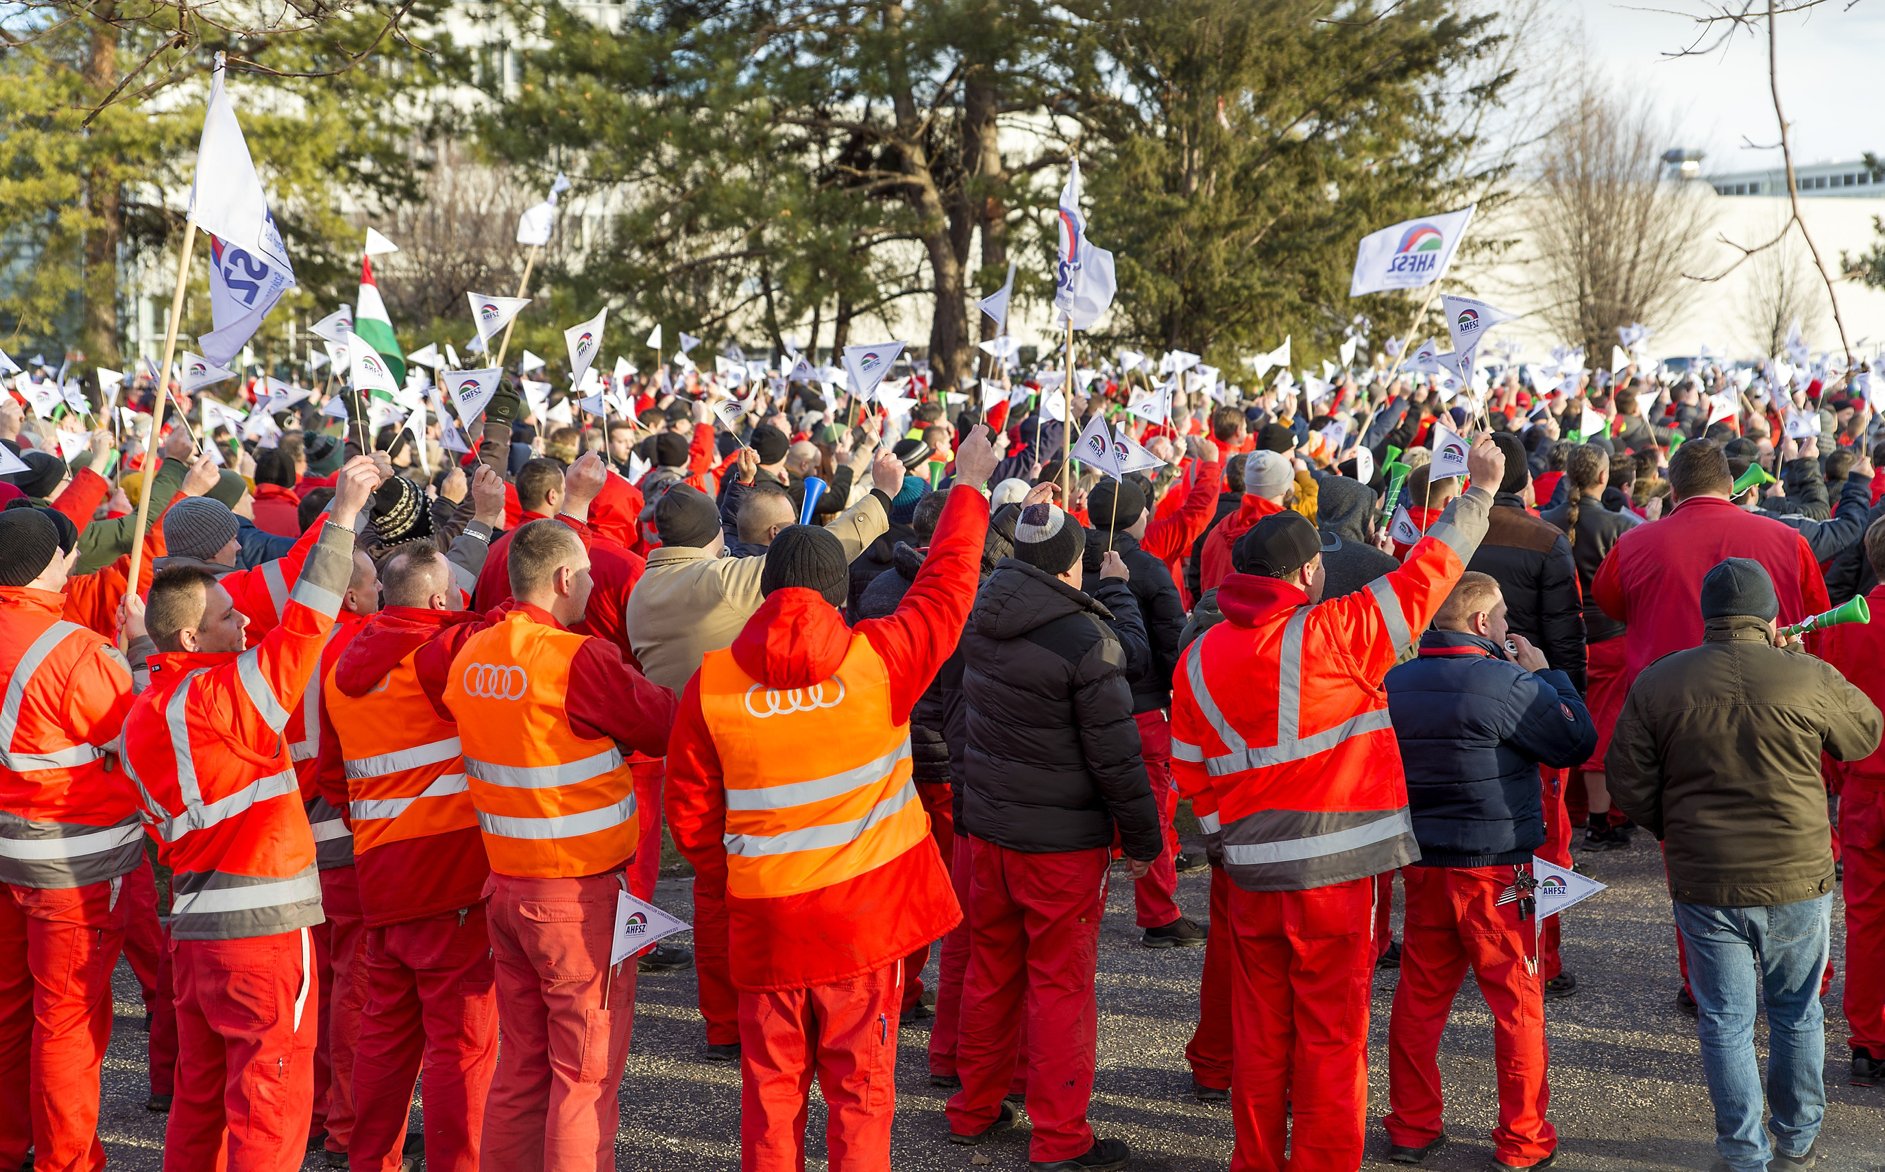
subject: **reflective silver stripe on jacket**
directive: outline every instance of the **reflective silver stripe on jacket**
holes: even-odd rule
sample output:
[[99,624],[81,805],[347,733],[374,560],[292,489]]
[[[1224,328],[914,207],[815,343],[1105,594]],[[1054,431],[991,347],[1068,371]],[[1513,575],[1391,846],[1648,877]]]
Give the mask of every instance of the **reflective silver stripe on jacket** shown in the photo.
[[478,821],[484,832],[498,837],[527,840],[546,840],[587,835],[626,825],[636,814],[636,804],[632,791],[616,803],[592,810],[563,815],[538,817],[524,817],[490,814],[482,810],[477,811]]
[[172,916],[169,926],[172,937],[182,939],[225,939],[277,934],[322,922],[320,881],[316,869],[311,867],[289,878],[264,878],[215,872],[201,873],[178,872],[172,879],[173,897]]
[[419,794],[410,797],[354,800],[349,803],[349,810],[354,822],[395,819],[406,813],[417,801],[448,797],[464,793],[468,786],[465,773],[449,773],[436,778]]
[[620,766],[624,759],[618,748],[611,746],[608,750],[581,760],[553,765],[532,767],[503,765],[465,758],[466,770],[473,780],[504,788],[527,789],[544,789],[577,784],[606,775]]
[[[314,759],[318,756],[319,742],[319,720],[321,683],[317,667],[316,675],[304,693],[301,704],[302,720],[298,737],[290,743],[290,755],[292,760],[297,762]],[[330,629],[322,641],[322,654],[340,629],[336,626]]]
[[59,645],[74,635],[93,634],[83,627],[67,621],[58,621],[49,626],[28,648],[16,666],[0,703],[0,766],[18,773],[82,766],[100,760],[104,754],[96,746],[84,744],[32,753],[13,752],[13,743],[22,711],[25,690],[44,662]]
[[902,761],[912,756],[911,743],[907,735],[897,749],[878,759],[827,777],[758,788],[729,788],[724,791],[727,811],[754,811],[783,809],[837,797],[874,782],[881,782]]
[[1384,575],[1367,583],[1367,588],[1373,596],[1379,610],[1390,641],[1396,649],[1411,648],[1414,642],[1399,599],[1394,593],[1391,585]]
[[917,798],[913,783],[905,782],[899,790],[878,803],[860,819],[843,823],[813,826],[774,835],[726,833],[724,843],[727,854],[745,857],[766,857],[844,845],[855,841],[876,825],[884,821]]
[[195,769],[187,711],[188,698],[193,682],[206,669],[199,669],[186,675],[165,706],[165,716],[176,766],[179,790],[186,811],[203,805]]
[[282,564],[279,560],[272,560],[260,566],[260,573],[278,621],[284,613],[289,590]]
[[[154,828],[165,842],[175,842],[185,834],[209,828],[245,812],[261,802],[298,793],[297,779],[294,770],[290,769],[257,779],[241,789],[214,802],[203,804],[198,793],[181,814],[158,819]],[[193,776],[190,792],[196,791]]]
[[352,833],[340,811],[323,797],[317,796],[306,803],[306,809],[316,846],[317,867],[322,871],[352,865],[354,860]]
[[72,888],[115,879],[136,868],[142,857],[143,830],[135,815],[115,825],[103,827],[82,824],[30,820],[0,810],[0,883],[37,888]]
[[359,758],[348,758],[345,762],[345,775],[350,780],[373,778],[451,761],[462,755],[462,744],[456,736],[381,755]]
[[[270,731],[281,732],[292,714],[281,703],[261,667],[259,649],[241,652],[236,658],[237,674],[244,693]],[[312,704],[317,698],[313,693],[305,693]]]

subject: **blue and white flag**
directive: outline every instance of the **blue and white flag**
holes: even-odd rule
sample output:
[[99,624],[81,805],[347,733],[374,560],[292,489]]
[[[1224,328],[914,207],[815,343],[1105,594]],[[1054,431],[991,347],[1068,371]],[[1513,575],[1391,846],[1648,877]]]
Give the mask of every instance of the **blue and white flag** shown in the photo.
[[1080,330],[1089,330],[1110,306],[1117,291],[1113,253],[1092,244],[1086,235],[1086,224],[1080,210],[1080,183],[1078,163],[1074,160],[1059,202],[1059,253],[1056,274],[1055,306],[1060,312],[1059,322]]
[[1471,219],[1477,205],[1470,205],[1464,209],[1400,223],[1367,235],[1360,243],[1351,283],[1350,297],[1387,290],[1419,288],[1432,284],[1444,274]]
[[217,365],[231,362],[260,327],[264,318],[283,294],[297,283],[224,83],[224,68],[218,55],[198,155],[188,218],[210,235],[212,332],[198,337],[204,356]]

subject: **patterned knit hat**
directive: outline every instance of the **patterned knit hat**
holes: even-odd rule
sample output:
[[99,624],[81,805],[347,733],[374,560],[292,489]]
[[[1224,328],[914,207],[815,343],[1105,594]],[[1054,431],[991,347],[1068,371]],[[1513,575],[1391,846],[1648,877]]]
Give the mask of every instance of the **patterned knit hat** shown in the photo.
[[411,540],[431,537],[434,531],[433,520],[427,500],[414,483],[396,474],[384,481],[376,492],[371,523],[377,536],[389,546]]
[[1015,529],[1014,557],[1052,575],[1064,574],[1081,559],[1085,543],[1084,530],[1058,507],[1043,503],[1030,506],[1023,511]]

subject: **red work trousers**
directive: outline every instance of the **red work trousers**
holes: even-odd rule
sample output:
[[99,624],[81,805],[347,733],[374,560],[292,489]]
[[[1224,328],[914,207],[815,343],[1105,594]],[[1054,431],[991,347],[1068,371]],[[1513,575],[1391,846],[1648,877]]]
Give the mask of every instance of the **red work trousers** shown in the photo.
[[[954,836],[951,786],[945,783],[923,783],[915,787],[929,819],[930,829],[946,867],[953,871],[953,852]],[[908,1010],[919,1002],[924,988],[922,977],[931,949],[931,943],[926,943],[905,959],[901,1009]]]
[[694,963],[698,1008],[705,1024],[706,1043],[710,1045],[730,1045],[740,1041],[737,997],[731,981],[728,915],[725,901],[726,875],[724,862],[716,862],[696,869],[694,881]]
[[[970,943],[966,910],[963,920],[943,938],[939,959],[938,992],[929,1046],[929,1069],[932,1074],[948,1077],[957,1076],[957,1052],[964,977],[966,973]],[[952,886],[959,905],[966,909],[969,903],[972,839],[964,833],[953,837],[950,873]],[[1012,1064],[1014,1071],[1010,1095],[1025,1095],[1027,1069],[1026,1050],[1026,1019],[1024,1015]]]
[[1236,1140],[1231,1172],[1353,1172],[1362,1165],[1367,1093],[1367,1049],[1371,984],[1376,955],[1373,933],[1376,887],[1373,876],[1305,891],[1249,892],[1229,883],[1228,899],[1232,936],[1234,1062],[1232,1100]]
[[959,1019],[956,1067],[964,1085],[946,1106],[951,1130],[965,1134],[981,1131],[994,1122],[1011,1087],[1025,1018],[1028,1067],[1026,1107],[1032,1126],[1029,1159],[1042,1162],[1070,1159],[1090,1150],[1094,1138],[1086,1117],[1093,1084],[1097,1041],[1096,969],[1098,937],[1111,855],[1107,848],[1030,855],[971,839],[970,901],[965,909],[972,933],[962,999],[977,1009]]
[[[1564,791],[1565,770],[1541,767],[1541,793],[1545,826],[1545,841],[1536,851],[1537,856],[1562,867],[1570,867],[1573,861],[1571,851],[1573,825],[1570,819]],[[1540,925],[1537,959],[1538,974],[1541,981],[1550,981],[1562,973],[1560,949],[1560,914],[1546,918]]]
[[55,1172],[88,1172],[105,1167],[105,1154],[96,1134],[100,1100],[100,1071],[109,1041],[113,1008],[111,977],[124,940],[114,901],[122,882],[106,882],[55,890],[0,884],[0,1020],[0,1168],[18,1168],[33,1148],[36,1169]]
[[1404,869],[1406,905],[1401,969],[1390,1019],[1389,1046],[1390,1114],[1383,1120],[1392,1144],[1421,1148],[1443,1134],[1443,1099],[1438,1054],[1443,1030],[1464,977],[1470,967],[1493,1019],[1499,1122],[1492,1132],[1495,1158],[1512,1166],[1531,1166],[1557,1149],[1556,1130],[1546,1118],[1549,1096],[1542,978],[1537,970],[1534,920],[1519,918],[1517,902],[1496,902],[1514,882],[1513,867],[1445,868],[1414,866]]
[[742,1083],[741,1144],[743,1172],[803,1172],[810,1086],[815,1075],[827,1107],[827,1155],[829,1172],[885,1172],[890,1166],[902,961],[888,967],[850,979],[803,989],[738,993]]
[[1849,1045],[1855,1049],[1863,1048],[1874,1057],[1885,1058],[1885,791],[1849,780],[1840,800],[1840,834],[1843,852],[1847,971],[1843,1007],[1849,1030]]
[[234,940],[176,940],[171,943],[180,1047],[175,1097],[169,1116],[164,1153],[164,1172],[298,1172],[304,1161],[314,1098],[313,1071],[319,1013],[309,929]]
[[325,922],[311,929],[319,994],[319,1018],[314,1070],[314,1107],[310,1134],[325,1130],[327,1152],[349,1152],[354,1115],[352,1087],[354,1053],[360,1031],[364,991],[358,962],[365,929],[356,870],[352,865],[320,871]]
[[458,911],[366,930],[360,963],[365,994],[364,1022],[355,1053],[353,1091],[356,1110],[350,1150],[354,1172],[399,1172],[415,1082],[423,1069],[425,1096],[425,1165],[433,1172],[477,1172],[487,1098],[497,1057],[497,1012],[491,945],[483,904]]
[[1232,1023],[1233,1004],[1232,945],[1229,904],[1230,881],[1220,867],[1212,866],[1210,876],[1209,913],[1202,978],[1199,993],[1199,1022],[1185,1052],[1196,1085],[1216,1089],[1227,1089],[1231,1086],[1233,1062]]
[[149,1021],[148,1050],[148,1079],[152,1095],[172,1095],[177,1052],[174,995],[170,966],[168,937],[159,918],[159,901],[153,868],[148,858],[124,877],[118,905],[124,937],[124,955],[138,982]]
[[505,1172],[595,1172],[614,1168],[619,1114],[618,1090],[631,1038],[636,967],[632,959],[610,966],[617,897],[626,885],[622,871],[578,878],[526,878],[494,874],[487,885],[489,925],[502,1044],[487,1101],[480,1167]]
[[1377,960],[1386,953],[1392,942],[1391,911],[1395,871],[1389,871],[1376,876],[1376,908],[1374,926]]
[[1179,919],[1182,913],[1175,901],[1177,877],[1175,862],[1178,846],[1174,823],[1178,796],[1170,770],[1170,725],[1164,711],[1154,710],[1136,714],[1134,718],[1140,733],[1142,754],[1163,830],[1164,846],[1145,876],[1134,881],[1136,924],[1142,929],[1166,926]]
[[640,837],[635,854],[630,863],[628,879],[631,895],[651,903],[658,878],[662,846],[662,798],[665,774],[665,759],[647,759],[637,756],[629,761],[630,770],[640,827]]

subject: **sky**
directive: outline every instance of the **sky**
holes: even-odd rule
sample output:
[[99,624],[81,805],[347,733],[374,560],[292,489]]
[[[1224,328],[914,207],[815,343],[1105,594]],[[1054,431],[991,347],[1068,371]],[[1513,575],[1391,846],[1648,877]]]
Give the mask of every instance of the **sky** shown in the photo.
[[[1706,56],[1668,59],[1694,39],[1698,27],[1692,17],[1709,9],[1704,0],[1575,0],[1591,58],[1626,85],[1644,85],[1679,129],[1679,146],[1704,149],[1703,173],[1714,174],[1779,167],[1779,151],[1743,149],[1743,137],[1764,145],[1777,142],[1776,123],[1768,86],[1766,38],[1743,33]],[[1792,125],[1795,164],[1855,160],[1867,150],[1885,154],[1885,107],[1878,99],[1879,49],[1885,45],[1885,0],[1829,0],[1813,10],[1780,18],[1781,99]]]

